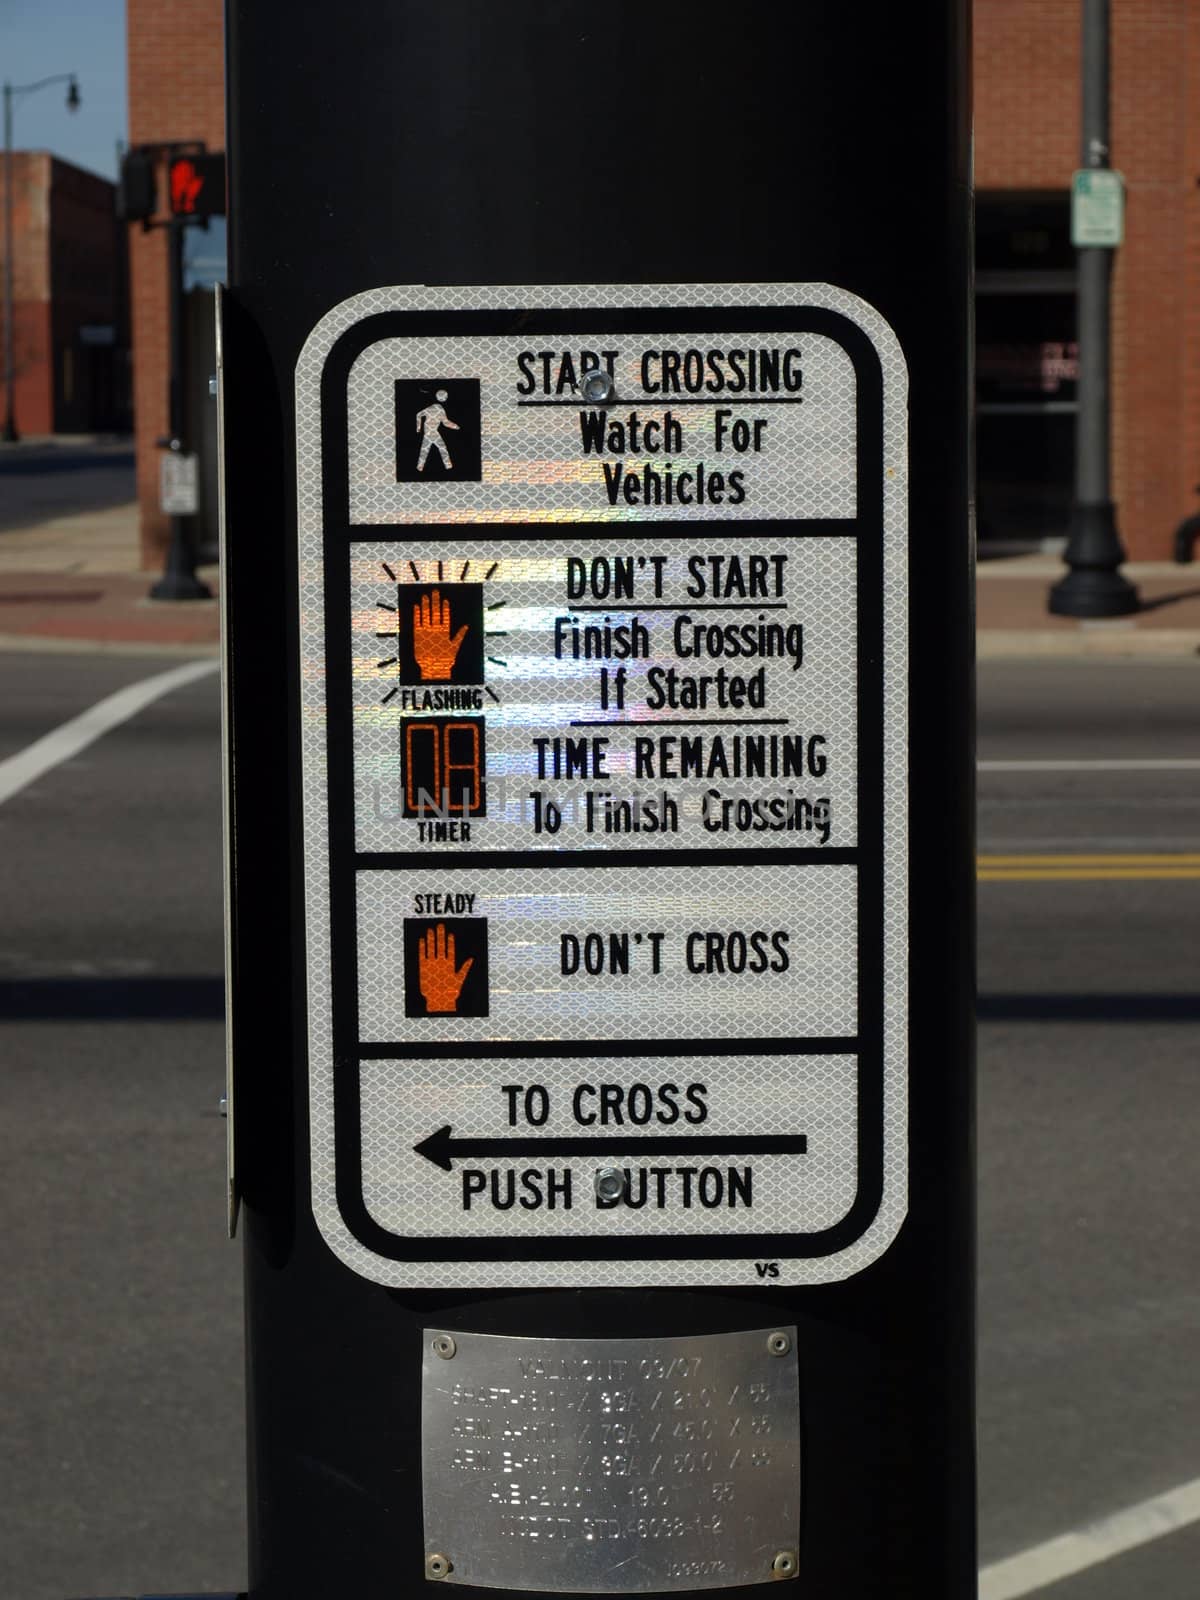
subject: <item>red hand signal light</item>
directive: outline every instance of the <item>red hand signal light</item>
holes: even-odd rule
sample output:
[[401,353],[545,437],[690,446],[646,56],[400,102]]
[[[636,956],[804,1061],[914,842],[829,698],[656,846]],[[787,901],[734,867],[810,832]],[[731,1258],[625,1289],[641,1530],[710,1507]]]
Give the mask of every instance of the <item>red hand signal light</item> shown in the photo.
[[175,214],[194,214],[197,209],[197,201],[205,182],[205,177],[197,171],[195,163],[186,157],[172,162],[170,170],[171,211]]

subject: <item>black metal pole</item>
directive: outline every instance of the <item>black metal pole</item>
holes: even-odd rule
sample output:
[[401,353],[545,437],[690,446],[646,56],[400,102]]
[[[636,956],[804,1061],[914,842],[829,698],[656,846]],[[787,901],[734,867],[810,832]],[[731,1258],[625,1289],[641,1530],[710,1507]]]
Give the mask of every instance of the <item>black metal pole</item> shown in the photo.
[[[1064,558],[1071,571],[1050,589],[1048,605],[1053,614],[1083,618],[1113,617],[1132,613],[1140,607],[1137,589],[1118,571],[1125,558],[1111,491],[1111,282],[1114,250],[1107,246],[1085,246],[1078,249],[1078,335],[1079,357],[1075,498]],[[1082,165],[1104,171],[1110,168],[1110,0],[1083,0],[1082,63]]]
[[[169,329],[169,438],[164,447],[174,452],[186,452],[186,383],[187,341],[183,305],[184,285],[184,231],[187,224],[182,218],[172,217],[167,225],[168,245]],[[150,598],[158,600],[211,599],[212,591],[196,574],[195,516],[175,513],[171,517],[171,531],[164,572],[151,588]]]
[[[251,1600],[395,1600],[447,1575],[423,1542],[421,1372],[430,1327],[539,1340],[699,1338],[783,1324],[797,1328],[803,1446],[797,1593],[869,1600],[884,1594],[967,1600],[976,1593],[973,1434],[973,578],[969,537],[970,37],[967,0],[859,9],[834,0],[732,12],[714,0],[474,2],[293,0],[284,51],[274,8],[232,0],[227,7],[231,276],[223,330],[233,914],[234,1142],[245,1254]],[[314,1222],[314,1176],[325,1156],[310,1128],[308,981],[334,960],[329,947],[305,947],[304,861],[315,840],[300,830],[301,747],[327,711],[300,696],[324,685],[327,663],[299,644],[324,613],[299,610],[313,563],[299,564],[297,469],[323,462],[330,595],[388,528],[351,526],[343,505],[350,469],[343,437],[297,417],[294,376],[307,339],[334,308],[383,285],[608,285],[611,322],[636,298],[630,285],[830,284],[874,308],[894,333],[907,364],[908,453],[887,481],[908,488],[909,584],[888,603],[911,637],[909,754],[877,780],[907,808],[909,983],[889,1026],[909,1043],[907,1220],[881,1257],[830,1282],[774,1287],[771,1259],[730,1288],[390,1288],[343,1264]],[[864,575],[883,540],[869,474],[858,483]],[[682,1521],[674,1593],[699,1597],[712,1575],[694,1572]],[[367,1071],[350,1050],[333,1066],[341,1116]],[[422,1073],[431,1106],[453,1061],[398,1065],[399,1091]],[[344,411],[353,350],[329,365],[321,403]],[[487,1422],[488,1395],[463,1407],[464,1462]],[[345,786],[353,751],[331,740],[324,781]],[[545,316],[530,348],[559,351],[574,341]],[[501,333],[518,331],[530,300],[514,289]],[[398,467],[385,455],[360,469],[393,489]],[[765,1553],[763,1579],[794,1578],[797,1570]],[[449,337],[459,323],[438,309],[425,336]],[[570,542],[579,525],[514,530]],[[831,444],[817,435],[807,448],[818,478]],[[883,829],[875,811],[861,822],[868,851]],[[600,1075],[622,1069],[615,1051],[591,1065]],[[528,894],[538,896],[541,866],[526,866]],[[345,627],[330,599],[329,639]],[[799,409],[820,414],[819,384]],[[564,1409],[541,1421],[574,1428]],[[751,530],[728,528],[729,551]],[[635,1569],[614,1576],[637,1593]]]

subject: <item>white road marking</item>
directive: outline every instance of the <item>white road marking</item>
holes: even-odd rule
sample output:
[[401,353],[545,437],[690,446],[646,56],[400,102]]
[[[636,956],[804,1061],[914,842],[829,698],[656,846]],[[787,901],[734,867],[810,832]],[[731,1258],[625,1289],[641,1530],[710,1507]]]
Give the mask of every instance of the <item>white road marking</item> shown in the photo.
[[15,754],[0,762],[0,805],[59,764],[69,759],[164,695],[220,669],[218,660],[207,659],[189,662],[128,686],[107,697]]
[[978,1600],[1017,1600],[1135,1548],[1200,1521],[1200,1478],[981,1569]]
[[1043,772],[1190,771],[1200,770],[1200,758],[1114,759],[1087,760],[1054,759],[1040,760],[980,760],[976,762],[978,772]]

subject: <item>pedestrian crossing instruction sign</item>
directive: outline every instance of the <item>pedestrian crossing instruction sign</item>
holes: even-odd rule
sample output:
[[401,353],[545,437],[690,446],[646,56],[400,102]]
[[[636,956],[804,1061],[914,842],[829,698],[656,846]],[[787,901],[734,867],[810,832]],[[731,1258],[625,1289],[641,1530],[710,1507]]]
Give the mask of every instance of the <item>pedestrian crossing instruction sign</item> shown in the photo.
[[315,327],[298,361],[296,388],[304,879],[313,1210],[327,1243],[355,1272],[390,1286],[433,1288],[799,1284],[845,1278],[880,1256],[906,1213],[907,378],[898,340],[872,307],[830,285],[658,286],[380,289],[339,304]]

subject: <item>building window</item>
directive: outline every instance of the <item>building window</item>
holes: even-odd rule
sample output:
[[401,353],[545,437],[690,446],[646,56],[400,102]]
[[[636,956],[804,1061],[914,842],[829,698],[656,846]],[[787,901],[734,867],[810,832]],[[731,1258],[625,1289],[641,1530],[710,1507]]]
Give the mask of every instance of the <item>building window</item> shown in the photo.
[[976,258],[976,360],[978,509],[980,545],[1013,544],[1033,548],[1064,537],[1072,499],[1077,374],[1075,253],[1070,243],[1068,191],[979,194],[977,201]]

